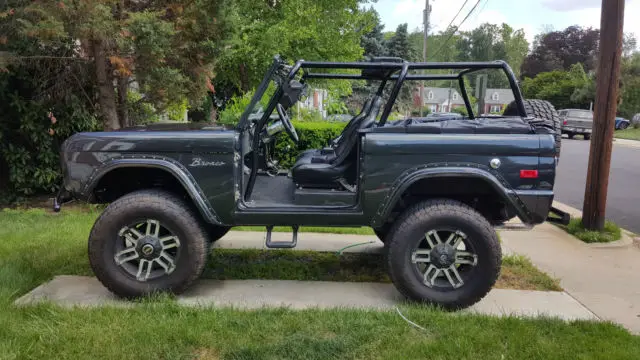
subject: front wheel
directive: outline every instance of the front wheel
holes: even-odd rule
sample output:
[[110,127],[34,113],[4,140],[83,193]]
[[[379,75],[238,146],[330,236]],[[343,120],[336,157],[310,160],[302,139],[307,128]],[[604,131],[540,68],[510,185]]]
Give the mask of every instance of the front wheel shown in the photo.
[[416,301],[435,304],[447,309],[458,309],[470,306],[485,296],[493,286],[499,275],[501,263],[501,250],[497,236],[489,222],[480,214],[465,204],[451,200],[430,200],[418,204],[408,209],[394,225],[387,237],[388,245],[388,260],[390,276],[397,289],[408,298]]
[[128,194],[111,203],[98,218],[90,233],[88,248],[90,264],[96,276],[103,285],[118,296],[129,298],[139,297],[158,292],[181,293],[200,276],[204,268],[207,255],[207,232],[189,206],[180,198],[170,193],[156,190],[144,190]]

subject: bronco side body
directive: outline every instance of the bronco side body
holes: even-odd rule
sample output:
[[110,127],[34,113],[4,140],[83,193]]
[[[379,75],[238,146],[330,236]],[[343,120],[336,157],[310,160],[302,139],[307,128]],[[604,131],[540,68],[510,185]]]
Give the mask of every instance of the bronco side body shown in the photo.
[[[89,241],[89,256],[96,275],[111,290],[124,297],[136,297],[156,291],[182,292],[199,276],[206,262],[208,244],[224,235],[232,226],[255,225],[267,226],[267,247],[283,248],[296,246],[298,226],[370,226],[386,246],[390,276],[400,291],[410,298],[456,309],[473,304],[488,292],[499,274],[501,254],[494,228],[517,216],[520,228],[527,228],[545,221],[551,209],[561,127],[556,111],[547,102],[523,100],[512,71],[505,62],[465,63],[411,63],[393,58],[379,58],[369,62],[339,63],[298,61],[291,67],[276,57],[236,128],[206,124],[154,125],[109,132],[78,133],[62,144],[63,185],[58,202],[72,197],[94,203],[110,203],[93,228]],[[377,91],[327,148],[304,151],[289,172],[279,171],[271,156],[275,134],[284,130],[295,143],[299,138],[287,114],[305,93],[307,79],[361,79],[380,84]],[[387,122],[401,87],[413,81],[448,80],[458,81],[469,117],[411,118]],[[501,116],[475,118],[473,106],[465,90],[464,77],[485,68],[504,71],[516,99]],[[271,242],[270,231],[276,225],[292,226],[294,232],[292,242]],[[422,73],[422,70],[447,70],[445,74]]]

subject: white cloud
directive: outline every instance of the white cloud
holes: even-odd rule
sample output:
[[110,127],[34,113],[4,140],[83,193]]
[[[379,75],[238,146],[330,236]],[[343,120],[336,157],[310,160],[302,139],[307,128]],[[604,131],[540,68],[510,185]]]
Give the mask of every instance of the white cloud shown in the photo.
[[[532,42],[536,34],[541,33],[547,25],[558,31],[572,25],[600,28],[600,10],[601,0],[489,0],[483,0],[461,28],[461,30],[470,30],[485,22],[496,24],[507,23],[515,29],[524,29],[528,42]],[[385,26],[385,31],[394,31],[399,24],[408,23],[410,31],[422,28],[422,19],[425,0],[379,0],[374,6],[378,9]],[[445,30],[464,2],[464,0],[431,0],[432,9],[430,21],[432,32],[436,33]],[[640,39],[640,21],[635,20],[640,12],[640,0],[625,0],[625,18],[624,31],[633,33]],[[477,1],[469,0],[452,25],[458,25]]]
[[586,9],[591,8],[600,8],[602,1],[600,0],[545,0],[544,5],[549,8],[558,11],[569,11]]

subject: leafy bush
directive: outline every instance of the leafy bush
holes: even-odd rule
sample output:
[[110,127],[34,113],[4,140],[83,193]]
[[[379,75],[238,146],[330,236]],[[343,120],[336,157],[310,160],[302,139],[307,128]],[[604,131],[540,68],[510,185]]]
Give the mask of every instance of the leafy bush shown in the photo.
[[293,121],[302,122],[320,122],[324,121],[320,112],[313,109],[300,108],[299,111],[296,107],[292,113]]
[[219,114],[218,119],[218,123],[225,125],[236,125],[239,121],[242,114],[249,105],[253,96],[253,92],[248,92],[243,95],[235,96],[230,99],[226,104],[224,109]]
[[23,69],[18,69],[13,72],[0,75],[0,182],[6,183],[3,190],[15,197],[40,192],[53,192],[59,185],[60,178],[59,155],[60,146],[66,138],[77,132],[98,130],[99,122],[83,98],[70,96],[64,104],[43,99],[34,99],[35,90],[37,79],[31,78],[28,72]]
[[188,109],[188,100],[185,98],[180,101],[168,104],[166,111],[168,118],[173,121],[184,121],[184,116]]
[[327,113],[329,115],[344,114],[348,114],[349,110],[345,102],[337,100],[333,100],[331,97],[326,107]]
[[131,90],[127,92],[127,104],[129,115],[130,120],[132,124],[137,125],[148,124],[156,122],[160,120],[155,108],[150,103],[142,101],[143,99],[142,95],[138,92]]
[[605,226],[603,231],[594,231],[586,230],[583,226],[581,218],[573,218],[566,228],[567,232],[573,235],[583,241],[589,243],[603,243],[615,241],[621,239],[621,229],[614,223],[610,221],[605,221]]
[[[430,108],[427,106],[423,106],[422,109],[422,116],[426,116],[430,114],[431,112]],[[414,116],[421,116],[421,112],[419,108],[414,108],[413,110],[412,108],[411,115]]]
[[286,133],[282,132],[276,136],[276,156],[282,168],[290,168],[294,163],[299,153],[308,149],[319,149],[327,146],[329,142],[340,134],[345,126],[345,123],[315,122],[293,122],[300,140],[297,146],[290,140]]
[[468,113],[465,107],[456,107],[451,109],[451,112],[461,114],[466,117],[468,116]]

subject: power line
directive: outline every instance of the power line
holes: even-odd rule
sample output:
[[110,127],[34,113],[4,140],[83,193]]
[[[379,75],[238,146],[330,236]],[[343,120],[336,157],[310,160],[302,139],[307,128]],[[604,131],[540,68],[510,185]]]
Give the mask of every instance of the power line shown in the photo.
[[[470,16],[473,12],[478,6],[482,0],[478,0],[473,7],[467,14],[464,19],[459,23],[451,33],[447,39],[442,44],[438,49],[436,52],[432,52],[431,54],[436,54],[440,52],[447,44],[455,34],[458,30]],[[488,0],[485,1],[488,2]]]
[[469,0],[465,0],[464,2],[456,14],[450,22],[446,28],[447,29],[449,29],[453,23],[460,14],[464,7],[465,7]]

